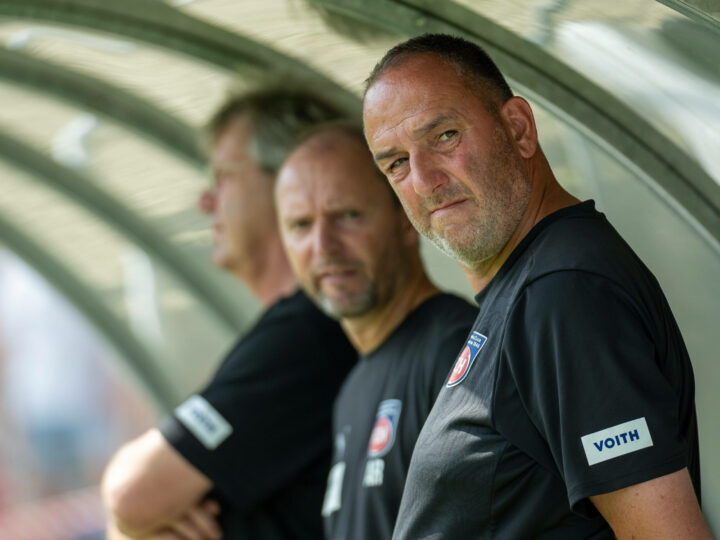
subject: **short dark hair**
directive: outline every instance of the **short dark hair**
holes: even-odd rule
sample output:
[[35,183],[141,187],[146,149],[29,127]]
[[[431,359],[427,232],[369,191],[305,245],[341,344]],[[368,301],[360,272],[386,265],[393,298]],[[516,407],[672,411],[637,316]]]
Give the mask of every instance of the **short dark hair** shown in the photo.
[[[445,34],[424,34],[401,43],[390,49],[374,68],[365,83],[365,92],[389,69],[401,64],[411,56],[422,54],[432,54],[449,63],[457,72],[459,76],[474,86],[478,86],[484,92],[491,88],[501,102],[505,102],[512,97],[513,93],[504,77],[497,66],[484,50],[479,46],[462,38]],[[480,99],[486,102],[485,96],[481,94]]]
[[248,150],[261,168],[275,176],[295,144],[297,137],[311,126],[329,121],[346,118],[347,114],[340,108],[306,89],[292,89],[277,87],[263,87],[233,96],[222,105],[208,122],[206,130],[212,142],[216,142],[225,130],[237,119],[247,115],[251,120],[253,127]]

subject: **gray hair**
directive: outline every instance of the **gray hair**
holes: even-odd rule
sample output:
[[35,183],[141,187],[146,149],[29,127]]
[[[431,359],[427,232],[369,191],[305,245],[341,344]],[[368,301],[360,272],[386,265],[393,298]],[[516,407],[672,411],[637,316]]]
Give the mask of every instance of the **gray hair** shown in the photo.
[[206,128],[211,140],[216,141],[233,121],[246,115],[251,119],[253,130],[248,149],[249,153],[262,169],[275,176],[285,160],[294,147],[298,136],[314,125],[322,123],[346,118],[347,114],[339,107],[304,89],[289,89],[276,87],[258,89],[232,97],[213,115]]

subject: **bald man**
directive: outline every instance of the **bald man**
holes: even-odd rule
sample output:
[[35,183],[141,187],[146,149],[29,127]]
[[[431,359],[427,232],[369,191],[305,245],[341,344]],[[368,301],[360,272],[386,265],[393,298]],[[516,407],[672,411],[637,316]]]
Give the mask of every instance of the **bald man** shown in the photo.
[[360,130],[349,126],[329,126],[308,134],[281,169],[276,187],[276,202],[282,238],[290,261],[303,289],[328,315],[337,318],[353,345],[361,352],[361,358],[343,386],[335,404],[333,426],[335,449],[323,509],[327,539],[383,540],[391,537],[410,459],[419,432],[447,376],[457,350],[464,341],[477,310],[456,296],[440,293],[426,275],[419,251],[419,239],[393,194],[375,167]]

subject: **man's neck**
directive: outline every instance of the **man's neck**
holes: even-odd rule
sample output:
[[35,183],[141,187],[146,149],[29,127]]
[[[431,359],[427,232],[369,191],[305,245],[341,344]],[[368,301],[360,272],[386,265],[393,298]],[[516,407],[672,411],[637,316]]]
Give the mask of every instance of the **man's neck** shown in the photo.
[[266,308],[272,305],[282,298],[290,295],[298,289],[297,280],[291,268],[281,244],[279,237],[275,236],[269,236],[262,245],[262,247],[243,268],[236,273],[236,277],[248,287],[253,294]]
[[342,327],[357,350],[362,354],[366,354],[374,350],[383,343],[392,332],[425,300],[440,291],[429,279],[421,266],[416,273],[396,288],[396,296],[383,305],[360,317],[355,317],[341,320]]
[[537,223],[547,216],[563,208],[577,204],[581,201],[565,191],[555,178],[543,155],[537,170],[530,171],[534,176],[530,197],[527,207],[517,227],[502,249],[494,256],[476,265],[470,266],[461,265],[473,290],[478,293],[488,285],[514,250]]

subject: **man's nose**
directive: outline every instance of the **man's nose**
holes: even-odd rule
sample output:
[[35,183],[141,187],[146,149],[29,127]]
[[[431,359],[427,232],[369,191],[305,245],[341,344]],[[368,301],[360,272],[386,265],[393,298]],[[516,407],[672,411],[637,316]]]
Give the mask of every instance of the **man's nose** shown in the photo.
[[336,255],[339,251],[340,245],[337,228],[330,219],[320,219],[315,223],[314,240],[316,254],[325,256],[330,255]]
[[214,189],[208,188],[203,190],[198,198],[198,203],[197,203],[199,211],[206,214],[211,214],[215,212],[216,206],[216,193]]
[[434,191],[448,182],[448,176],[439,165],[436,158],[430,154],[426,153],[416,153],[410,157],[410,172],[412,179],[412,184],[416,193],[422,196],[428,196],[432,195]]

